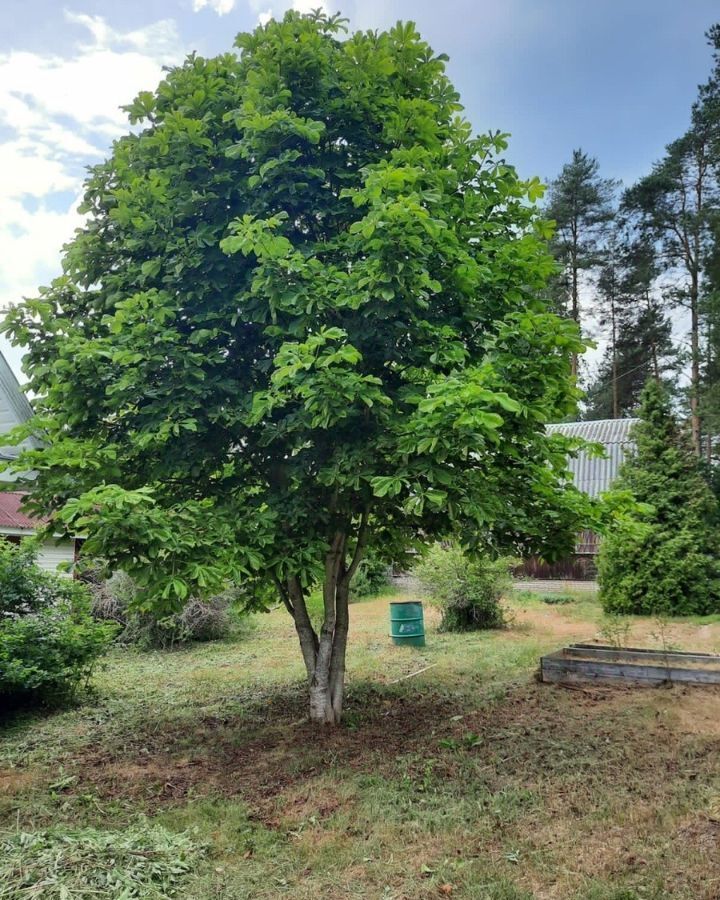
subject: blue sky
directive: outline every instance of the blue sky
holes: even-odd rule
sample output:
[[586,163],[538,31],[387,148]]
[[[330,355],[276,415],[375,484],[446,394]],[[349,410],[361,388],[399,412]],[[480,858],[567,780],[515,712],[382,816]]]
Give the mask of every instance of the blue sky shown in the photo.
[[[720,17],[718,0],[491,0],[163,0],[66,0],[1,0],[0,15],[0,306],[6,306],[58,273],[60,247],[80,221],[75,211],[85,165],[103,158],[113,138],[126,128],[117,106],[158,82],[162,66],[180,61],[191,49],[207,55],[229,49],[236,32],[253,28],[261,17],[278,16],[287,8],[341,10],[353,28],[384,28],[400,19],[413,19],[436,50],[450,54],[449,72],[461,94],[469,118],[478,132],[497,127],[512,134],[509,156],[523,175],[553,176],[578,145],[599,158],[603,173],[629,183],[647,171],[667,143],[684,131],[698,82],[705,80],[711,63],[703,32]],[[19,372],[19,352],[8,351],[9,362]]]

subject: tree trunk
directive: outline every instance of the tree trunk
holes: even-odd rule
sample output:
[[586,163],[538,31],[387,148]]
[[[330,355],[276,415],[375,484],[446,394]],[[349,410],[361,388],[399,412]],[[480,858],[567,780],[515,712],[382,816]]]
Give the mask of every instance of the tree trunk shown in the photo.
[[614,298],[611,307],[612,329],[612,399],[613,419],[619,419],[619,385],[617,357],[617,333],[615,303]]
[[[576,229],[573,227],[573,250],[571,260],[571,318],[580,326],[579,296],[579,265],[577,259],[577,238]],[[571,375],[576,380],[578,372],[578,354],[573,352],[571,359]]]
[[691,431],[693,447],[697,457],[701,456],[701,424],[699,412],[700,366],[700,348],[699,333],[700,329],[699,316],[699,292],[698,275],[695,270],[692,274],[690,294],[691,324],[691,382],[690,395]]
[[302,586],[297,578],[288,579],[287,584],[277,583],[282,599],[294,620],[307,673],[309,693],[309,719],[318,725],[338,725],[342,718],[344,694],[345,662],[349,624],[349,591],[351,580],[362,558],[367,534],[367,514],[363,513],[351,562],[347,565],[347,532],[339,531],[333,536],[325,560],[325,574],[323,586],[324,618],[319,636],[315,631],[308,614]]
[[345,665],[349,616],[348,607],[348,590],[342,585],[338,585],[336,592],[335,625],[330,646],[330,657],[318,655],[314,671],[309,677],[309,716],[311,721],[320,724],[338,725],[341,721],[343,709]]
[[701,435],[702,429],[699,406],[700,378],[700,317],[699,313],[700,281],[702,266],[702,220],[704,209],[704,180],[707,174],[706,145],[702,141],[697,148],[697,176],[695,184],[695,219],[692,231],[690,252],[685,251],[691,276],[690,293],[691,325],[691,391],[690,396],[691,430],[693,446],[697,457],[702,456]]
[[[653,373],[654,379],[659,382],[660,380],[660,373],[657,347],[657,343],[653,337],[650,344]],[[649,290],[645,290],[645,302],[646,308],[649,312],[653,312],[654,309]]]

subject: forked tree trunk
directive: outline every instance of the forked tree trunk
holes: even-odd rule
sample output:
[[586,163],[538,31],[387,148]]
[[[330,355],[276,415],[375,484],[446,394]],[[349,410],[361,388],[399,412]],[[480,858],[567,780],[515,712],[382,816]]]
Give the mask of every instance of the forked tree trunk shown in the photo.
[[294,620],[308,677],[309,695],[309,717],[313,723],[333,725],[340,723],[342,717],[344,693],[345,663],[349,622],[349,590],[351,580],[363,555],[367,529],[367,515],[363,515],[358,533],[352,560],[347,564],[347,532],[339,531],[334,535],[325,560],[325,574],[323,587],[324,619],[319,634],[315,631],[309,616],[301,583],[297,578],[290,578],[285,584],[277,582],[283,601]]

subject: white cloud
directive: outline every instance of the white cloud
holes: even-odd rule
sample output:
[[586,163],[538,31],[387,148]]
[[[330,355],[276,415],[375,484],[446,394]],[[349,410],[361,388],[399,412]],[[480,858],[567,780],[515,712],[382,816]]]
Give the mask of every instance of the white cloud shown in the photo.
[[[19,139],[0,145],[0,198],[6,201],[27,195],[41,197],[50,193],[77,189],[77,179],[70,174],[60,160],[50,156],[47,146],[23,139]],[[3,220],[7,223],[9,210],[3,203]]]
[[[305,14],[312,12],[318,9],[326,13],[330,11],[327,0],[272,0],[267,9],[262,9],[266,0],[248,0],[251,11],[258,13],[258,24],[264,25],[273,18],[280,20],[285,12],[290,9]],[[194,0],[205,4],[208,0]]]
[[303,14],[312,12],[319,8],[324,12],[328,11],[327,3],[323,0],[293,0],[292,9]]
[[193,0],[193,9],[196,13],[206,7],[208,7],[221,16],[231,12],[235,5],[236,0]]
[[[0,55],[0,125],[10,136],[0,146],[0,260],[0,310],[33,292],[60,271],[60,249],[82,221],[75,210],[80,197],[85,166],[99,160],[107,151],[110,140],[128,130],[127,116],[119,107],[130,102],[140,90],[154,88],[162,76],[162,65],[180,62],[184,55],[174,22],[164,19],[137,31],[117,32],[101,17],[66,12],[66,21],[81,28],[74,51],[68,56],[38,54],[19,50]],[[16,368],[18,356],[12,353],[10,362]]]

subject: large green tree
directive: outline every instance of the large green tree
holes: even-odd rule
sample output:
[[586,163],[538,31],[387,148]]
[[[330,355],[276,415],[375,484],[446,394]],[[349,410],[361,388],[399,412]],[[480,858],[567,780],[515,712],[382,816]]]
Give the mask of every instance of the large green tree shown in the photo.
[[[605,259],[604,249],[608,228],[614,217],[614,198],[618,182],[600,177],[598,161],[578,148],[556,178],[550,182],[546,215],[555,222],[556,228],[551,247],[561,269],[552,280],[553,294],[558,308],[580,325],[582,316],[582,300],[583,278],[587,280]],[[572,356],[573,375],[577,375],[578,354]]]
[[[713,460],[717,455],[718,436],[720,432],[720,208],[716,208],[709,218],[710,237],[700,301],[699,317],[704,327],[700,371],[699,404],[699,415],[705,426],[705,447],[708,460]],[[709,164],[716,184],[720,184],[720,25],[716,24],[707,33],[708,41],[713,49],[714,66],[710,78],[700,89],[698,101],[695,108],[695,117],[709,123],[714,123],[713,138],[709,144]]]
[[637,448],[625,464],[612,490],[617,493],[629,492],[640,506],[635,517],[619,521],[603,541],[599,557],[600,599],[607,611],[622,613],[691,615],[720,612],[720,540],[718,536],[719,513],[718,502],[709,484],[703,466],[694,454],[691,440],[674,416],[670,396],[661,384],[651,378],[644,389],[639,414],[641,420],[633,432]]
[[607,345],[594,376],[587,389],[585,419],[617,418],[635,414],[643,387],[650,376],[671,385],[677,362],[677,354],[672,339],[672,328],[662,296],[655,288],[657,269],[654,246],[648,240],[638,239],[619,229],[615,237],[608,242],[608,257],[597,280],[596,320],[607,336]]
[[668,145],[665,156],[654,166],[653,171],[624,193],[622,205],[624,211],[635,218],[639,231],[655,243],[665,276],[666,293],[674,303],[688,309],[690,321],[690,414],[693,446],[698,456],[701,451],[702,428],[699,403],[703,344],[703,325],[701,317],[701,302],[704,288],[703,281],[711,245],[712,224],[717,216],[719,201],[717,173],[713,161],[713,151],[720,129],[720,121],[695,107],[691,127],[684,136]]
[[[503,136],[473,137],[443,64],[410,24],[344,38],[340,19],[291,13],[235,41],[240,52],[209,59],[193,56],[129,106],[130,117],[143,128],[118,140],[108,161],[93,168],[85,189],[86,222],[64,253],[64,275],[9,313],[5,328],[15,342],[27,346],[26,368],[37,414],[28,429],[44,446],[24,453],[18,467],[38,473],[30,488],[33,508],[54,517],[54,527],[87,533],[86,550],[130,571],[144,589],[145,603],[177,607],[189,594],[216,591],[229,576],[271,581],[294,621],[308,675],[311,719],[336,723],[342,712],[350,582],[367,547],[390,559],[401,547],[456,532],[468,546],[510,546],[517,552],[565,550],[594,513],[579,492],[566,486],[565,446],[542,426],[575,410],[569,359],[583,349],[575,324],[551,313],[539,297],[554,265],[544,246],[548,231],[533,205],[541,192],[537,180],[523,182],[503,160]],[[307,593],[320,582],[325,614],[318,630],[308,614]]]

